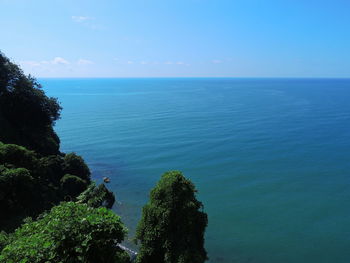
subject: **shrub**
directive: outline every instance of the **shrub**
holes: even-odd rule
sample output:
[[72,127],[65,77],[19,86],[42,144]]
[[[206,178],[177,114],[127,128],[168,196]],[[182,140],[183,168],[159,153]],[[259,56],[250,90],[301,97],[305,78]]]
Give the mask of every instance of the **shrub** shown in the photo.
[[76,197],[86,189],[88,185],[87,184],[84,180],[74,175],[67,174],[63,176],[61,180],[61,185],[63,192],[64,196],[68,196],[74,198]]
[[36,199],[35,194],[36,196],[34,179],[31,177],[30,173],[27,169],[23,168],[17,168],[15,169],[7,169],[2,171],[0,175],[0,208],[2,216],[7,217],[7,213],[24,212],[29,209],[30,211],[32,199]]
[[0,233],[0,253],[4,247],[9,243],[9,236],[6,232],[2,231]]
[[65,155],[64,160],[64,173],[66,174],[70,174],[75,175],[79,177],[87,182],[90,182],[90,171],[88,167],[84,161],[81,156],[77,155],[74,153],[70,153]]
[[93,183],[87,188],[89,189],[86,190],[77,197],[78,202],[81,203],[85,203],[92,207],[93,207],[97,208],[102,206],[111,209],[115,201],[115,197],[113,193],[106,188],[104,184],[97,186]]
[[4,164],[11,165],[15,167],[19,167],[28,169],[32,170],[33,169],[37,166],[38,162],[36,155],[33,151],[28,150],[24,147],[18,145],[12,144],[4,144],[0,142],[0,164]]
[[40,174],[41,178],[44,178],[50,182],[54,184],[59,184],[64,174],[63,170],[63,166],[64,162],[62,157],[59,155],[52,155],[41,158],[39,161],[39,165],[38,172]]
[[92,208],[85,204],[78,204],[71,202],[67,202],[55,207],[49,212],[36,221],[25,224],[15,231],[9,243],[5,246],[0,255],[0,263],[14,263],[21,262],[40,263],[44,262],[59,263],[122,263],[127,262],[128,257],[126,253],[115,245],[123,240],[126,233],[126,229],[123,225],[119,217],[109,210],[105,208]]

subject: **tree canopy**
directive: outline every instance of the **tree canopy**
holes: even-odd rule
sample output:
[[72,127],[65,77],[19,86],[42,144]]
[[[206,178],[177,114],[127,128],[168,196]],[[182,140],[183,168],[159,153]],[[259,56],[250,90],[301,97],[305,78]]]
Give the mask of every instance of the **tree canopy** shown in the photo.
[[21,145],[40,154],[46,155],[53,154],[57,154],[59,150],[59,139],[53,129],[53,125],[58,118],[59,120],[61,108],[56,98],[47,97],[38,82],[31,76],[26,76],[20,68],[6,57],[0,51],[0,142],[9,143]]
[[[41,87],[34,78],[25,75],[20,68],[0,53],[0,232],[0,262],[9,263],[26,262],[37,263],[42,262],[65,263],[90,263],[94,262],[111,263],[124,263],[129,262],[129,255],[115,245],[123,240],[126,230],[119,217],[105,207],[111,208],[115,200],[114,194],[103,185],[97,186],[91,182],[90,171],[83,158],[74,153],[67,154],[59,152],[59,139],[53,129],[53,125],[60,115],[61,108],[57,100],[46,96]],[[65,200],[74,202],[60,203]],[[34,221],[26,217],[33,217]]]
[[[60,263],[125,263],[129,262],[129,256],[116,245],[124,239],[126,231],[118,216],[109,210],[115,201],[115,196],[103,184],[98,186],[91,182],[90,171],[83,158],[74,153],[65,154],[59,151],[59,139],[53,129],[55,122],[60,116],[61,108],[56,98],[47,97],[36,80],[30,76],[26,76],[20,68],[0,53],[0,232],[0,263],[41,263],[45,262]],[[164,174],[150,195],[150,199],[143,209],[142,216],[136,231],[136,238],[141,244],[137,259],[137,263],[202,263],[208,258],[204,246],[204,234],[207,223],[207,215],[203,211],[203,204],[196,199],[196,187],[178,171],[172,171]],[[7,234],[1,230],[11,232],[16,229],[14,233]]]
[[122,223],[119,217],[110,210],[105,208],[93,208],[85,204],[80,204],[68,202],[55,207],[36,221],[31,221],[24,224],[12,234],[6,237],[3,233],[0,239],[0,244],[3,248],[0,258],[0,263],[16,263],[21,262],[40,263],[44,262],[59,263],[125,263],[129,262],[129,257],[127,253],[122,250],[116,245],[124,239],[127,230]]
[[150,197],[150,201],[144,206],[141,219],[138,225],[136,233],[136,238],[141,244],[140,250],[137,259],[137,263],[150,263],[154,262],[161,263],[203,263],[207,258],[207,254],[204,248],[204,234],[207,223],[207,215],[202,210],[202,203],[195,198],[196,187],[178,171],[172,171],[164,174],[156,186],[151,192]]
[[[89,170],[81,157],[73,153],[68,159],[61,155],[42,157],[34,152],[27,149],[25,147],[12,144],[4,144],[0,142],[0,230],[6,230],[15,228],[20,224],[22,219],[28,216],[35,216],[63,200],[73,200],[81,193],[86,190],[91,182]],[[67,170],[71,173],[66,175]],[[106,188],[104,191],[110,193]]]

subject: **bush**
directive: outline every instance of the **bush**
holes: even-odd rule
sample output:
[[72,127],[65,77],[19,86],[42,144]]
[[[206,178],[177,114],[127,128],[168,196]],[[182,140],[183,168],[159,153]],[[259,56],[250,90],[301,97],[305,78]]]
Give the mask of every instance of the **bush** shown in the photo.
[[4,247],[9,243],[9,236],[6,232],[2,231],[0,233],[0,253]]
[[48,181],[53,183],[54,184],[59,184],[64,174],[63,170],[63,166],[64,162],[62,157],[59,155],[50,155],[52,156],[47,156],[40,159],[39,161],[39,165],[38,172],[41,176],[41,178],[45,178]]
[[15,231],[9,243],[5,246],[0,255],[0,263],[14,263],[21,262],[40,263],[44,262],[59,263],[121,263],[128,262],[128,255],[115,245],[122,241],[126,233],[126,229],[123,225],[119,217],[109,210],[105,208],[92,208],[84,204],[79,204],[68,202],[55,207],[47,214],[43,215],[40,219],[23,225]]
[[207,217],[206,213],[202,212],[202,203],[197,200],[195,196],[195,186],[178,171],[172,171],[164,174],[156,186],[151,192],[149,203],[143,209],[141,221],[139,222],[136,233],[136,237],[141,243],[140,251],[137,258],[137,262],[142,263],[148,263],[152,262],[163,263],[202,263],[208,258],[204,246],[204,232],[207,225]]
[[90,176],[90,171],[88,167],[84,161],[81,156],[77,155],[74,153],[70,153],[65,155],[64,160],[64,173],[66,174],[70,174],[75,175],[79,177],[89,183],[91,181]]
[[97,186],[93,183],[91,183],[87,190],[80,194],[77,198],[78,202],[81,203],[85,203],[92,207],[93,207],[97,208],[102,206],[111,209],[115,201],[115,197],[113,193],[106,188],[104,184]]
[[63,192],[64,196],[67,197],[75,198],[76,197],[85,190],[86,190],[87,186],[88,186],[86,182],[80,178],[74,175],[67,174],[63,176],[61,180],[61,185]]
[[38,161],[34,152],[26,149],[26,148],[18,145],[12,144],[4,144],[0,142],[0,164],[4,164],[11,165],[15,167],[19,167],[28,169],[32,170],[33,169],[38,165]]
[[[34,152],[29,150],[24,147],[12,144],[4,144],[0,142],[0,230],[12,230],[18,227],[24,218],[28,216],[36,216],[61,201],[65,200],[65,197],[69,196],[69,200],[73,199],[86,189],[90,181],[89,170],[81,157],[74,154],[67,154],[65,159],[59,155],[54,155],[42,157],[38,160],[38,155]],[[64,170],[71,170],[89,179],[88,182],[75,175],[68,175],[63,179]]]
[[6,213],[24,212],[29,209],[30,211],[32,199],[36,199],[35,183],[28,170],[24,168],[17,168],[15,169],[7,169],[2,171],[0,175],[0,203],[1,217],[5,217],[9,215]]

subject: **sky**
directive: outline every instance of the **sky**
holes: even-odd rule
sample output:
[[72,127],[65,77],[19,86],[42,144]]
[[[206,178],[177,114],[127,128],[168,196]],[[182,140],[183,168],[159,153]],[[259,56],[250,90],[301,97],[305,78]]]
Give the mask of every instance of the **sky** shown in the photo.
[[25,73],[39,77],[308,77],[350,78],[350,0],[155,0],[0,0],[0,50],[13,61],[21,66]]

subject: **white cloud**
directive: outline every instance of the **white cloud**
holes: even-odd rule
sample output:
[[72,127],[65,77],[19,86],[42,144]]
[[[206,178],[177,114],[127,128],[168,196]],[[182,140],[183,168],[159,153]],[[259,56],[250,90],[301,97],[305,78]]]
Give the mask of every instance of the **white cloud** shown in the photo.
[[96,22],[94,17],[84,16],[71,16],[72,21],[80,24],[85,27],[89,28],[93,30],[103,30],[106,28],[102,25],[94,23]]
[[163,61],[165,62],[155,61],[137,60],[122,60],[115,58],[112,59],[115,61],[119,64],[136,65],[134,64],[145,65],[182,65],[189,66],[189,64],[182,61],[178,61],[176,62],[168,60]]
[[214,64],[218,64],[222,63],[222,60],[221,60],[215,59],[217,60],[212,60],[213,65]]
[[38,66],[42,65],[41,64],[40,62],[36,61],[21,61],[20,64],[24,65],[28,65],[33,67]]
[[79,59],[77,62],[78,65],[90,65],[95,63],[91,61],[86,59]]
[[38,67],[46,65],[68,65],[71,63],[65,59],[61,57],[56,57],[51,60],[33,61],[20,61],[20,64],[25,65],[27,65],[33,67]]
[[56,57],[50,62],[55,65],[60,64],[62,64],[67,65],[71,63],[69,62],[63,58],[61,57]]
[[93,17],[83,16],[73,16],[71,17],[74,22],[80,23],[84,22],[88,20],[91,20],[92,18]]

